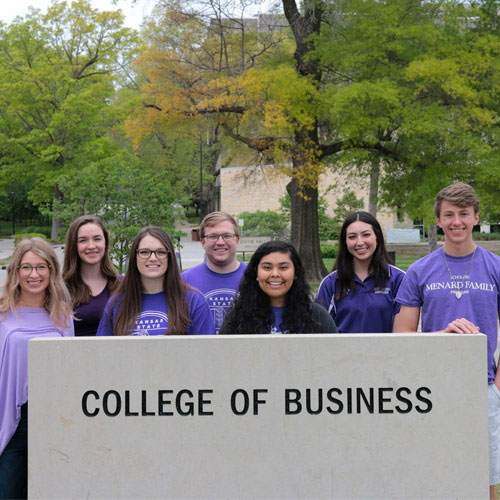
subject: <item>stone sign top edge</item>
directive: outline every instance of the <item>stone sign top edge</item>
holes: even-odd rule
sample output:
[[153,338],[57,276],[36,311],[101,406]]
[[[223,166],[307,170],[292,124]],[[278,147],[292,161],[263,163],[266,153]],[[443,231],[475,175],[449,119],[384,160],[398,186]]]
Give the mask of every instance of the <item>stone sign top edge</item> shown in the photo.
[[166,340],[173,341],[182,341],[187,340],[194,341],[203,340],[212,341],[217,339],[221,340],[240,339],[262,339],[276,341],[280,341],[284,339],[295,339],[330,338],[336,341],[340,339],[365,338],[426,338],[430,337],[435,338],[449,337],[458,338],[482,338],[486,339],[486,335],[482,334],[476,335],[462,335],[454,333],[428,332],[419,332],[415,333],[356,333],[322,334],[318,333],[312,334],[270,335],[251,334],[245,335],[176,335],[168,336],[164,335],[152,336],[114,336],[92,337],[56,337],[52,338],[44,337],[31,339],[30,342],[58,342],[75,341],[79,342],[121,340],[119,341],[150,340],[162,341]]

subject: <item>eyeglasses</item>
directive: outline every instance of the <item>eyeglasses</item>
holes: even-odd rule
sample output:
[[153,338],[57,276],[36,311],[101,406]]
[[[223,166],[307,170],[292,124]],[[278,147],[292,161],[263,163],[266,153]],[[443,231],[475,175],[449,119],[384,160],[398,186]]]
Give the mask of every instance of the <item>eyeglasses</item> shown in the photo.
[[154,254],[158,260],[164,260],[168,257],[169,251],[164,249],[153,250],[147,249],[138,249],[136,252],[138,257],[145,260],[150,258],[151,255]]
[[202,238],[210,242],[214,243],[216,242],[221,238],[225,241],[230,241],[234,240],[237,236],[236,234],[226,233],[224,234],[212,234],[206,235]]
[[38,274],[41,274],[49,270],[52,266],[47,264],[41,264],[34,266],[33,266],[25,264],[23,265],[18,265],[17,268],[22,274],[29,274],[34,270],[36,270]]

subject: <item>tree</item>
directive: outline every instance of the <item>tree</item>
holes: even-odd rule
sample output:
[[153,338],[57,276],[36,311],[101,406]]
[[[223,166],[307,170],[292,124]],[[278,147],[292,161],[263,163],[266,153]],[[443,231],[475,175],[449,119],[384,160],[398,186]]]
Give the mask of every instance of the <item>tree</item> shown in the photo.
[[499,2],[485,2],[468,7],[459,3],[445,2],[389,1],[366,1],[346,3],[341,17],[330,14],[330,30],[325,31],[315,47],[324,69],[325,79],[331,82],[326,109],[330,110],[324,128],[324,134],[336,133],[353,141],[353,148],[337,154],[343,165],[353,165],[355,173],[370,174],[370,202],[377,197],[377,178],[380,182],[382,201],[405,211],[414,218],[423,218],[432,233],[433,214],[432,202],[437,191],[457,179],[474,184],[480,189],[479,179],[486,165],[485,155],[494,153],[494,138],[498,112],[498,65],[500,61],[498,31],[484,27],[497,25]]
[[204,87],[209,80],[228,73],[237,74],[247,67],[252,65],[259,52],[266,50],[264,36],[260,35],[258,45],[256,49],[257,33],[248,30],[244,21],[232,15],[230,1],[225,4],[208,1],[195,4],[200,12],[190,9],[189,3],[159,1],[144,33],[146,49],[136,61],[136,67],[144,75],[142,84],[143,98],[142,105],[130,119],[126,126],[139,152],[145,144],[158,144],[164,152],[178,149],[172,144],[182,144],[191,158],[185,164],[176,154],[176,163],[181,168],[178,177],[198,205],[203,198],[207,211],[215,208],[215,179],[223,143],[219,119],[207,113],[191,113],[188,108],[193,101],[203,99]]
[[[60,176],[78,172],[80,168],[106,153],[105,136],[107,130],[113,122],[112,110],[108,103],[114,92],[112,74],[120,68],[120,53],[131,49],[134,39],[133,33],[123,26],[122,16],[117,12],[98,12],[85,0],[78,0],[68,6],[66,2],[53,2],[45,16],[33,8],[25,18],[17,18],[10,26],[0,26],[0,141],[6,144],[7,154],[1,156],[0,182],[7,183],[19,177],[20,171],[34,182],[29,198],[50,211],[54,200],[59,201],[63,198],[59,183]],[[58,220],[54,217],[51,237],[55,238],[59,227]]]
[[[318,150],[317,119],[313,113],[318,104],[316,79],[321,75],[316,63],[306,62],[309,36],[320,26],[314,19],[320,11],[310,7],[306,8],[305,17],[301,17],[294,2],[286,2],[285,11],[295,37],[291,38],[286,26],[259,33],[246,28],[247,24],[243,17],[206,19],[194,10],[185,13],[179,8],[167,11],[178,21],[169,24],[180,43],[172,43],[172,37],[163,39],[163,44],[157,43],[148,52],[146,76],[147,82],[144,86],[146,109],[158,111],[158,118],[145,113],[149,120],[163,121],[163,126],[168,129],[185,117],[196,123],[208,116],[225,135],[240,142],[259,154],[261,158],[272,157],[280,169],[293,176],[287,188],[292,200],[292,239],[307,264],[308,277],[317,280],[326,272],[321,257],[319,245],[317,211],[318,207],[317,182],[321,168],[320,159],[327,152]],[[290,66],[295,39],[297,70]],[[216,12],[224,12],[226,6],[211,4]]]
[[[245,59],[238,51],[231,51],[230,36],[220,31],[220,37],[210,37],[207,23],[190,46],[192,35],[184,37],[192,51],[201,54],[210,64],[180,57],[178,47],[155,51],[144,89],[147,109],[156,111],[165,125],[189,117],[195,124],[202,117],[211,116],[226,136],[273,160],[277,168],[292,178],[287,187],[291,201],[291,236],[306,265],[308,278],[318,281],[325,272],[320,253],[318,231],[318,175],[331,164],[344,170],[354,163],[357,172],[371,175],[370,200],[374,212],[382,193],[382,201],[421,216],[427,211],[421,201],[435,195],[437,178],[440,182],[460,176],[464,181],[472,176],[478,157],[485,145],[481,132],[493,126],[496,115],[487,86],[495,87],[496,70],[493,44],[469,37],[470,31],[464,24],[464,7],[452,3],[403,0],[336,2],[305,0],[299,9],[295,0],[281,0],[288,29],[282,26],[283,37],[277,45],[268,44],[259,57],[250,58],[253,64],[230,64]],[[185,14],[190,22],[200,23],[197,12]],[[234,24],[232,19],[217,24],[225,28]],[[177,82],[165,76],[174,73]],[[259,47],[258,41],[245,47]],[[208,46],[220,49],[210,52]]]
[[175,238],[178,234],[174,226],[175,221],[181,217],[182,208],[174,189],[171,189],[167,175],[163,171],[153,170],[124,148],[116,149],[108,158],[84,167],[74,174],[60,176],[60,190],[64,194],[63,199],[54,203],[54,213],[63,223],[64,233],[75,218],[86,213],[97,214],[102,218],[113,237],[112,256],[117,263],[121,272],[129,251],[132,240],[141,228],[148,225],[156,225],[162,228]]

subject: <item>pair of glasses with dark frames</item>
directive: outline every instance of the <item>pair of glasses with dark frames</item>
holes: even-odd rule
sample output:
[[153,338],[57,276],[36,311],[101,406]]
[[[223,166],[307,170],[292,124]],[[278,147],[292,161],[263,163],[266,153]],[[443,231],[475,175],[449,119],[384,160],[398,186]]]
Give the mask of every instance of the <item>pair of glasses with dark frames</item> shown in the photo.
[[221,237],[224,241],[231,241],[238,236],[235,234],[230,233],[226,233],[224,234],[219,234],[221,235],[215,234],[204,235],[203,239],[207,240],[213,243],[217,242]]
[[138,249],[136,252],[138,257],[145,260],[150,258],[152,254],[156,254],[155,255],[158,260],[164,260],[168,257],[169,251],[165,249],[152,250],[148,249]]
[[24,264],[22,265],[18,265],[17,268],[21,273],[25,274],[29,274],[34,270],[35,270],[40,274],[45,272],[49,270],[52,266],[47,264],[40,264],[35,266],[27,265],[29,264]]

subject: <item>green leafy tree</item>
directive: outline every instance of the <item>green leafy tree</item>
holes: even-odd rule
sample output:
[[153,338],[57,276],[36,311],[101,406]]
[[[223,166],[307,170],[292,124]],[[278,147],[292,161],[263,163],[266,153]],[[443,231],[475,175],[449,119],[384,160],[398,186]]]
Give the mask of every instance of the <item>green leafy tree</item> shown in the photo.
[[[106,155],[107,148],[105,134],[115,120],[109,102],[114,92],[112,74],[120,68],[120,55],[131,49],[134,42],[134,35],[128,28],[124,28],[122,15],[117,12],[100,12],[92,8],[87,0],[78,0],[69,5],[65,2],[53,1],[45,16],[33,8],[25,18],[16,18],[9,26],[0,26],[0,143],[4,144],[6,153],[1,156],[0,182],[8,183],[22,175],[31,182],[30,199],[50,211],[53,202],[62,200],[60,176],[76,174],[82,167]],[[55,238],[59,224],[54,217],[52,234]]]
[[64,195],[61,201],[57,201],[54,206],[54,212],[63,222],[62,235],[75,218],[85,213],[96,214],[102,218],[113,237],[112,256],[121,271],[129,252],[131,242],[141,228],[148,225],[156,225],[163,228],[173,239],[179,234],[174,225],[176,220],[182,218],[183,211],[175,191],[170,186],[167,176],[162,171],[152,170],[126,150],[122,149],[107,159],[83,168],[74,174],[60,177],[60,188]]

